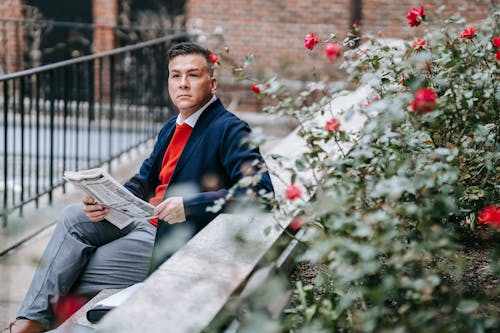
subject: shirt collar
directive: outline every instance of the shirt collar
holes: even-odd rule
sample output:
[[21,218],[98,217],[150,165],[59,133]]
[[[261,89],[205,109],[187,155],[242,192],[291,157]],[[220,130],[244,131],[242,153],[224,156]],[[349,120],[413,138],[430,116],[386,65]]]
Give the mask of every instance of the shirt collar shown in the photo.
[[207,102],[204,106],[187,118],[188,119],[183,120],[180,114],[177,116],[176,123],[178,125],[180,125],[184,123],[188,124],[190,127],[194,128],[199,118],[205,109],[218,98],[214,95],[209,102]]

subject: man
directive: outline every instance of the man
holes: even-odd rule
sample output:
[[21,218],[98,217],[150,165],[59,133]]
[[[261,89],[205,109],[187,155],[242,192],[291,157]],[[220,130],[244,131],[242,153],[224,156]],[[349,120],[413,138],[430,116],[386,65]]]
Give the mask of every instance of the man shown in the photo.
[[[105,220],[109,210],[105,207],[94,203],[94,199],[87,196],[82,201],[83,205],[72,205],[65,209],[49,243],[16,319],[4,332],[39,333],[53,325],[54,315],[53,307],[56,302],[69,293],[94,295],[104,288],[123,288],[143,280],[148,274],[156,236],[154,268],[215,217],[218,213],[206,211],[217,199],[226,198],[230,188],[247,174],[249,167],[252,172],[258,171],[262,158],[257,149],[252,149],[241,141],[251,132],[248,125],[226,110],[215,95],[217,84],[209,58],[210,52],[196,44],[187,42],[175,45],[168,51],[169,67],[168,91],[180,115],[169,120],[159,133],[157,141],[149,158],[144,161],[139,171],[125,186],[135,195],[155,205],[156,220],[138,220],[121,230]],[[268,173],[264,171],[253,191],[272,193],[273,189]]]

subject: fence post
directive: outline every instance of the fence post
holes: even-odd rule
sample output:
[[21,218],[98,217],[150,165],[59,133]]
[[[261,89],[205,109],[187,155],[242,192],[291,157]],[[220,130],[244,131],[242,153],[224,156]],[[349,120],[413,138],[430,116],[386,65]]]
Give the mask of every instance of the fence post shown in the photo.
[[91,138],[91,133],[92,123],[95,119],[94,102],[94,92],[95,94],[94,87],[94,67],[95,60],[92,60],[87,63],[87,92],[88,96],[87,100],[88,104],[87,127],[87,137],[88,135],[87,144],[87,168],[90,168],[91,162],[91,150],[92,146],[90,136]]
[[[67,139],[68,126],[67,125],[68,112],[69,92],[69,76],[68,69],[66,66],[63,70],[63,88],[64,92],[63,94],[64,98],[63,105],[63,139],[65,143]],[[62,162],[63,170],[66,170],[67,151],[67,147],[66,143],[63,147],[63,157]],[[66,193],[66,184],[64,181],[62,189],[63,189],[63,193]]]
[[3,227],[7,227],[7,222],[8,212],[7,208],[8,200],[8,187],[7,183],[8,177],[8,150],[7,152],[8,146],[8,105],[9,101],[8,88],[8,81],[4,81],[3,89],[4,105],[4,125],[3,123],[4,129],[4,164],[3,162],[4,171],[3,169],[4,177],[3,209],[2,211]]
[[[114,105],[114,80],[115,60],[115,56],[111,55],[109,58],[109,128],[108,155],[113,156],[112,146],[113,132]],[[111,173],[112,164],[111,158],[108,163],[108,171]]]
[[40,139],[41,141],[40,133],[41,129],[40,122],[40,112],[41,114],[40,103],[40,74],[36,74],[36,86],[35,84],[36,94],[35,106],[36,112],[36,163],[35,161],[36,167],[36,172],[35,170],[36,178],[36,183],[35,188],[36,196],[36,200],[35,204],[37,209],[39,206],[40,182],[40,156],[41,144]]
[[[25,111],[24,107],[25,87],[25,77],[21,77],[19,80],[19,106],[21,121],[20,119],[21,142],[20,166],[21,180],[20,179],[21,187],[20,202],[24,202],[24,193],[25,187],[24,180],[25,172],[24,174],[25,166],[25,123]],[[19,208],[20,216],[22,216],[23,212],[23,205]]]
[[55,141],[54,137],[55,123],[55,84],[54,71],[50,71],[49,76],[50,86],[49,90],[50,96],[49,95],[50,105],[50,132],[49,139],[50,143],[49,164],[49,203],[52,203],[53,194],[54,176],[54,145]]

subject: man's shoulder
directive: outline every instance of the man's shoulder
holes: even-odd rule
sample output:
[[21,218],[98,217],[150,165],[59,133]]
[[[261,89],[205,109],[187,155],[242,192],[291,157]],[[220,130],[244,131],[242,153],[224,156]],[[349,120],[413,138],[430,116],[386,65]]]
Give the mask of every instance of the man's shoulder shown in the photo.
[[237,115],[226,109],[222,103],[220,103],[220,105],[216,108],[218,113],[217,118],[216,116],[215,121],[219,123],[227,126],[239,124],[243,124],[248,126],[248,125],[244,120],[240,119]]

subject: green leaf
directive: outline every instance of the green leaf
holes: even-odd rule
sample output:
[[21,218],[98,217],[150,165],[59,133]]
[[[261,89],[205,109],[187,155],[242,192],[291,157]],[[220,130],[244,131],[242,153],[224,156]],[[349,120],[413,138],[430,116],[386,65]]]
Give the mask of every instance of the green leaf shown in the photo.
[[246,56],[243,66],[243,68],[246,68],[252,64],[254,60],[254,55],[250,53]]
[[477,310],[479,306],[479,304],[477,301],[471,300],[462,300],[457,307],[457,311],[463,313],[471,313]]

